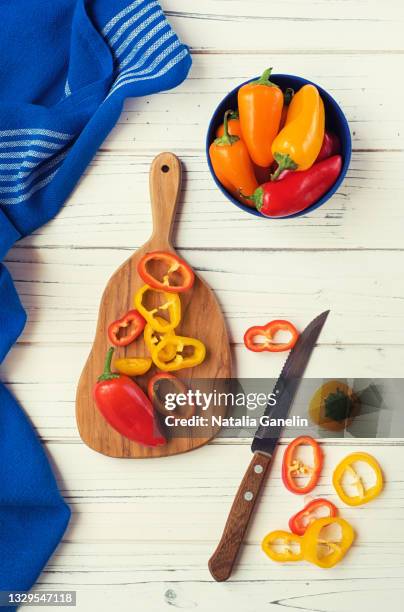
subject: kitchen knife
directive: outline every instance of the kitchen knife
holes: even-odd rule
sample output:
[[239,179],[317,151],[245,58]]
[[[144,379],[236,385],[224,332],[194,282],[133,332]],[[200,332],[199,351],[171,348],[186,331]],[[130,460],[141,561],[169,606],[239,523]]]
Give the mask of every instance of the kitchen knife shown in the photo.
[[[211,574],[216,581],[226,581],[230,575],[261,489],[263,485],[283,428],[260,425],[254,437],[251,448],[253,453],[253,457],[239,488],[230,511],[222,536],[217,548],[209,561],[209,569]],[[301,379],[321,331],[330,311],[326,311],[313,320],[302,333],[286,361],[280,376],[274,388],[274,393],[277,399],[275,407],[267,405],[264,415],[269,416],[273,419],[286,419],[297,391]]]

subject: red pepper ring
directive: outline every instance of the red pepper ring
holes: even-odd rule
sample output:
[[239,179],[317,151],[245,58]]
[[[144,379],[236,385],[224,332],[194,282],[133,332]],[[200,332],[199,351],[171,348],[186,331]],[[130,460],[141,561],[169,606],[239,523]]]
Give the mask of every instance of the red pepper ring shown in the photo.
[[161,385],[159,383],[164,380],[171,382],[172,388],[171,393],[187,395],[187,387],[179,378],[172,374],[167,372],[158,372],[151,377],[148,383],[147,391],[150,400],[157,411],[164,416],[175,415],[176,417],[189,418],[195,414],[195,406],[188,404],[184,406],[179,406],[178,403],[173,411],[166,408],[165,401],[166,394],[160,389]]
[[[325,518],[335,517],[338,515],[338,511],[335,505],[329,500],[322,498],[317,498],[306,504],[304,508],[291,517],[289,521],[289,527],[292,533],[303,536],[310,524],[319,518]],[[319,516],[316,512],[321,508],[327,509],[327,514]]]
[[[314,488],[319,480],[323,464],[323,453],[318,443],[314,439],[309,436],[300,436],[291,442],[287,447],[284,453],[282,467],[282,477],[284,484],[289,491],[296,494],[306,494],[311,492]],[[296,450],[301,446],[311,446],[313,453],[313,466],[306,465],[302,460],[296,457]],[[303,486],[298,486],[297,478],[309,476],[308,482]]]
[[[246,348],[254,352],[261,352],[265,351],[274,352],[281,352],[290,350],[294,347],[299,337],[299,333],[293,324],[285,320],[274,320],[263,326],[253,326],[246,331],[244,337],[244,341]],[[289,332],[291,336],[289,342],[277,344],[273,342],[276,333],[280,331],[285,331]],[[258,337],[263,337],[267,339],[263,342],[255,342],[254,339]]]
[[[134,309],[127,312],[122,318],[115,321],[108,326],[108,336],[110,341],[113,345],[125,347],[132,343],[142,332],[146,324],[146,320],[144,318],[137,310]],[[120,332],[126,329],[130,332],[123,336],[120,336]]]
[[[144,282],[154,289],[156,289],[171,293],[182,293],[192,288],[195,278],[194,272],[186,262],[173,253],[161,251],[157,251],[148,253],[142,257],[138,264],[137,271]],[[147,268],[149,264],[154,261],[164,262],[168,268],[163,277],[162,281],[158,280]],[[181,275],[182,284],[178,285],[170,285],[170,276],[175,273]]]

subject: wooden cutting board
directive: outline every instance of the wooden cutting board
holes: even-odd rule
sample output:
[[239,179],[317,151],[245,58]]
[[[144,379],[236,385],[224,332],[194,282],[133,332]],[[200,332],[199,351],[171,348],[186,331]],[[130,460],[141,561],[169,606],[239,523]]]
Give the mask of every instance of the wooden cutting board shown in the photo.
[[[108,282],[101,301],[95,338],[92,349],[79,380],[76,399],[76,417],[81,438],[91,448],[106,455],[114,457],[143,458],[173,455],[189,451],[206,443],[215,436],[219,429],[217,425],[194,431],[191,427],[181,428],[181,435],[172,435],[165,446],[151,448],[140,445],[122,436],[109,425],[98,410],[93,399],[93,387],[102,371],[106,353],[110,345],[107,334],[108,324],[122,317],[128,310],[134,309],[134,294],[144,284],[137,272],[137,263],[145,253],[158,250],[175,252],[171,243],[171,236],[176,207],[181,189],[181,163],[173,153],[161,153],[152,163],[150,175],[150,188],[153,222],[153,232],[148,242],[131,256],[114,274]],[[177,373],[180,378],[191,385],[195,379],[204,379],[203,390],[219,390],[225,383],[222,379],[229,379],[231,375],[231,355],[228,337],[222,313],[210,288],[197,275],[192,289],[180,295],[182,311],[182,320],[176,331],[178,335],[191,336],[203,341],[207,349],[206,360],[196,368],[182,370]],[[115,348],[114,358],[149,356],[141,335],[136,341],[127,347]],[[149,378],[157,371],[154,365],[147,374],[135,379],[145,391]],[[224,413],[222,408],[214,405],[205,415]],[[170,429],[166,427],[165,434],[170,437]]]

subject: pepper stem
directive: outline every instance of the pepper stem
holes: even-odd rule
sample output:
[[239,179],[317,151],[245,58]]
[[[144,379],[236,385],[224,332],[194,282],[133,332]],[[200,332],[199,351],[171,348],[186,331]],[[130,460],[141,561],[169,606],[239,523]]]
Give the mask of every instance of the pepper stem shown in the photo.
[[235,111],[227,110],[224,115],[224,133],[222,137],[215,139],[214,144],[217,146],[230,146],[240,140],[238,136],[229,134],[228,126],[229,116]]
[[289,155],[290,154],[285,154],[275,153],[274,157],[276,162],[278,163],[278,166],[274,173],[270,177],[271,181],[274,181],[278,179],[281,173],[285,170],[293,170],[291,171],[297,170],[298,166],[294,161]]
[[270,77],[272,72],[273,67],[270,67],[265,70],[262,75],[259,79],[253,82],[254,84],[259,85],[263,85],[271,87],[278,87],[278,86],[270,81]]
[[111,370],[111,367],[112,359],[114,351],[114,347],[110,347],[107,353],[105,361],[103,374],[98,378],[98,382],[119,378],[121,376],[118,374],[113,374]]
[[243,194],[241,190],[239,190],[239,195],[244,199],[252,201],[256,208],[260,211],[263,205],[263,200],[264,192],[263,187],[258,187],[252,195],[248,195]]

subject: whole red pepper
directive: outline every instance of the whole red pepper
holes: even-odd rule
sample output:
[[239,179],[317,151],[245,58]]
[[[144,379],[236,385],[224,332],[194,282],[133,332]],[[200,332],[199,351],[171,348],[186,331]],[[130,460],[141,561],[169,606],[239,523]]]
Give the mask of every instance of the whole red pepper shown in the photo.
[[103,374],[99,377],[93,391],[96,404],[99,410],[111,427],[127,438],[143,445],[153,447],[166,444],[166,440],[159,430],[154,414],[153,405],[138,385],[128,376],[117,374],[111,372],[111,362],[114,348],[112,347],[108,350]]
[[[324,137],[321,149],[315,163],[322,161],[331,157],[335,155],[339,155],[341,150],[341,146],[340,141],[338,137],[335,133],[326,131]],[[279,180],[286,177],[289,173],[290,174],[294,172],[291,170],[285,170],[279,175]],[[272,168],[272,172],[275,172],[276,168],[276,164]]]
[[[136,310],[129,310],[122,318],[111,323],[108,328],[108,335],[110,342],[116,346],[127,346],[133,342],[142,332],[146,324],[146,322],[142,315]],[[120,336],[120,333],[123,330],[128,330],[128,334]]]
[[257,189],[252,196],[248,196],[255,204],[257,209],[264,215],[270,217],[284,217],[300,212],[313,204],[329,190],[338,178],[342,167],[342,156],[336,155],[315,164],[307,170],[300,172],[292,172],[283,178],[275,181],[267,182]]
[[338,137],[335,133],[326,131],[324,137],[321,149],[315,163],[317,163],[335,155],[339,155],[341,150],[341,146],[340,141]]

